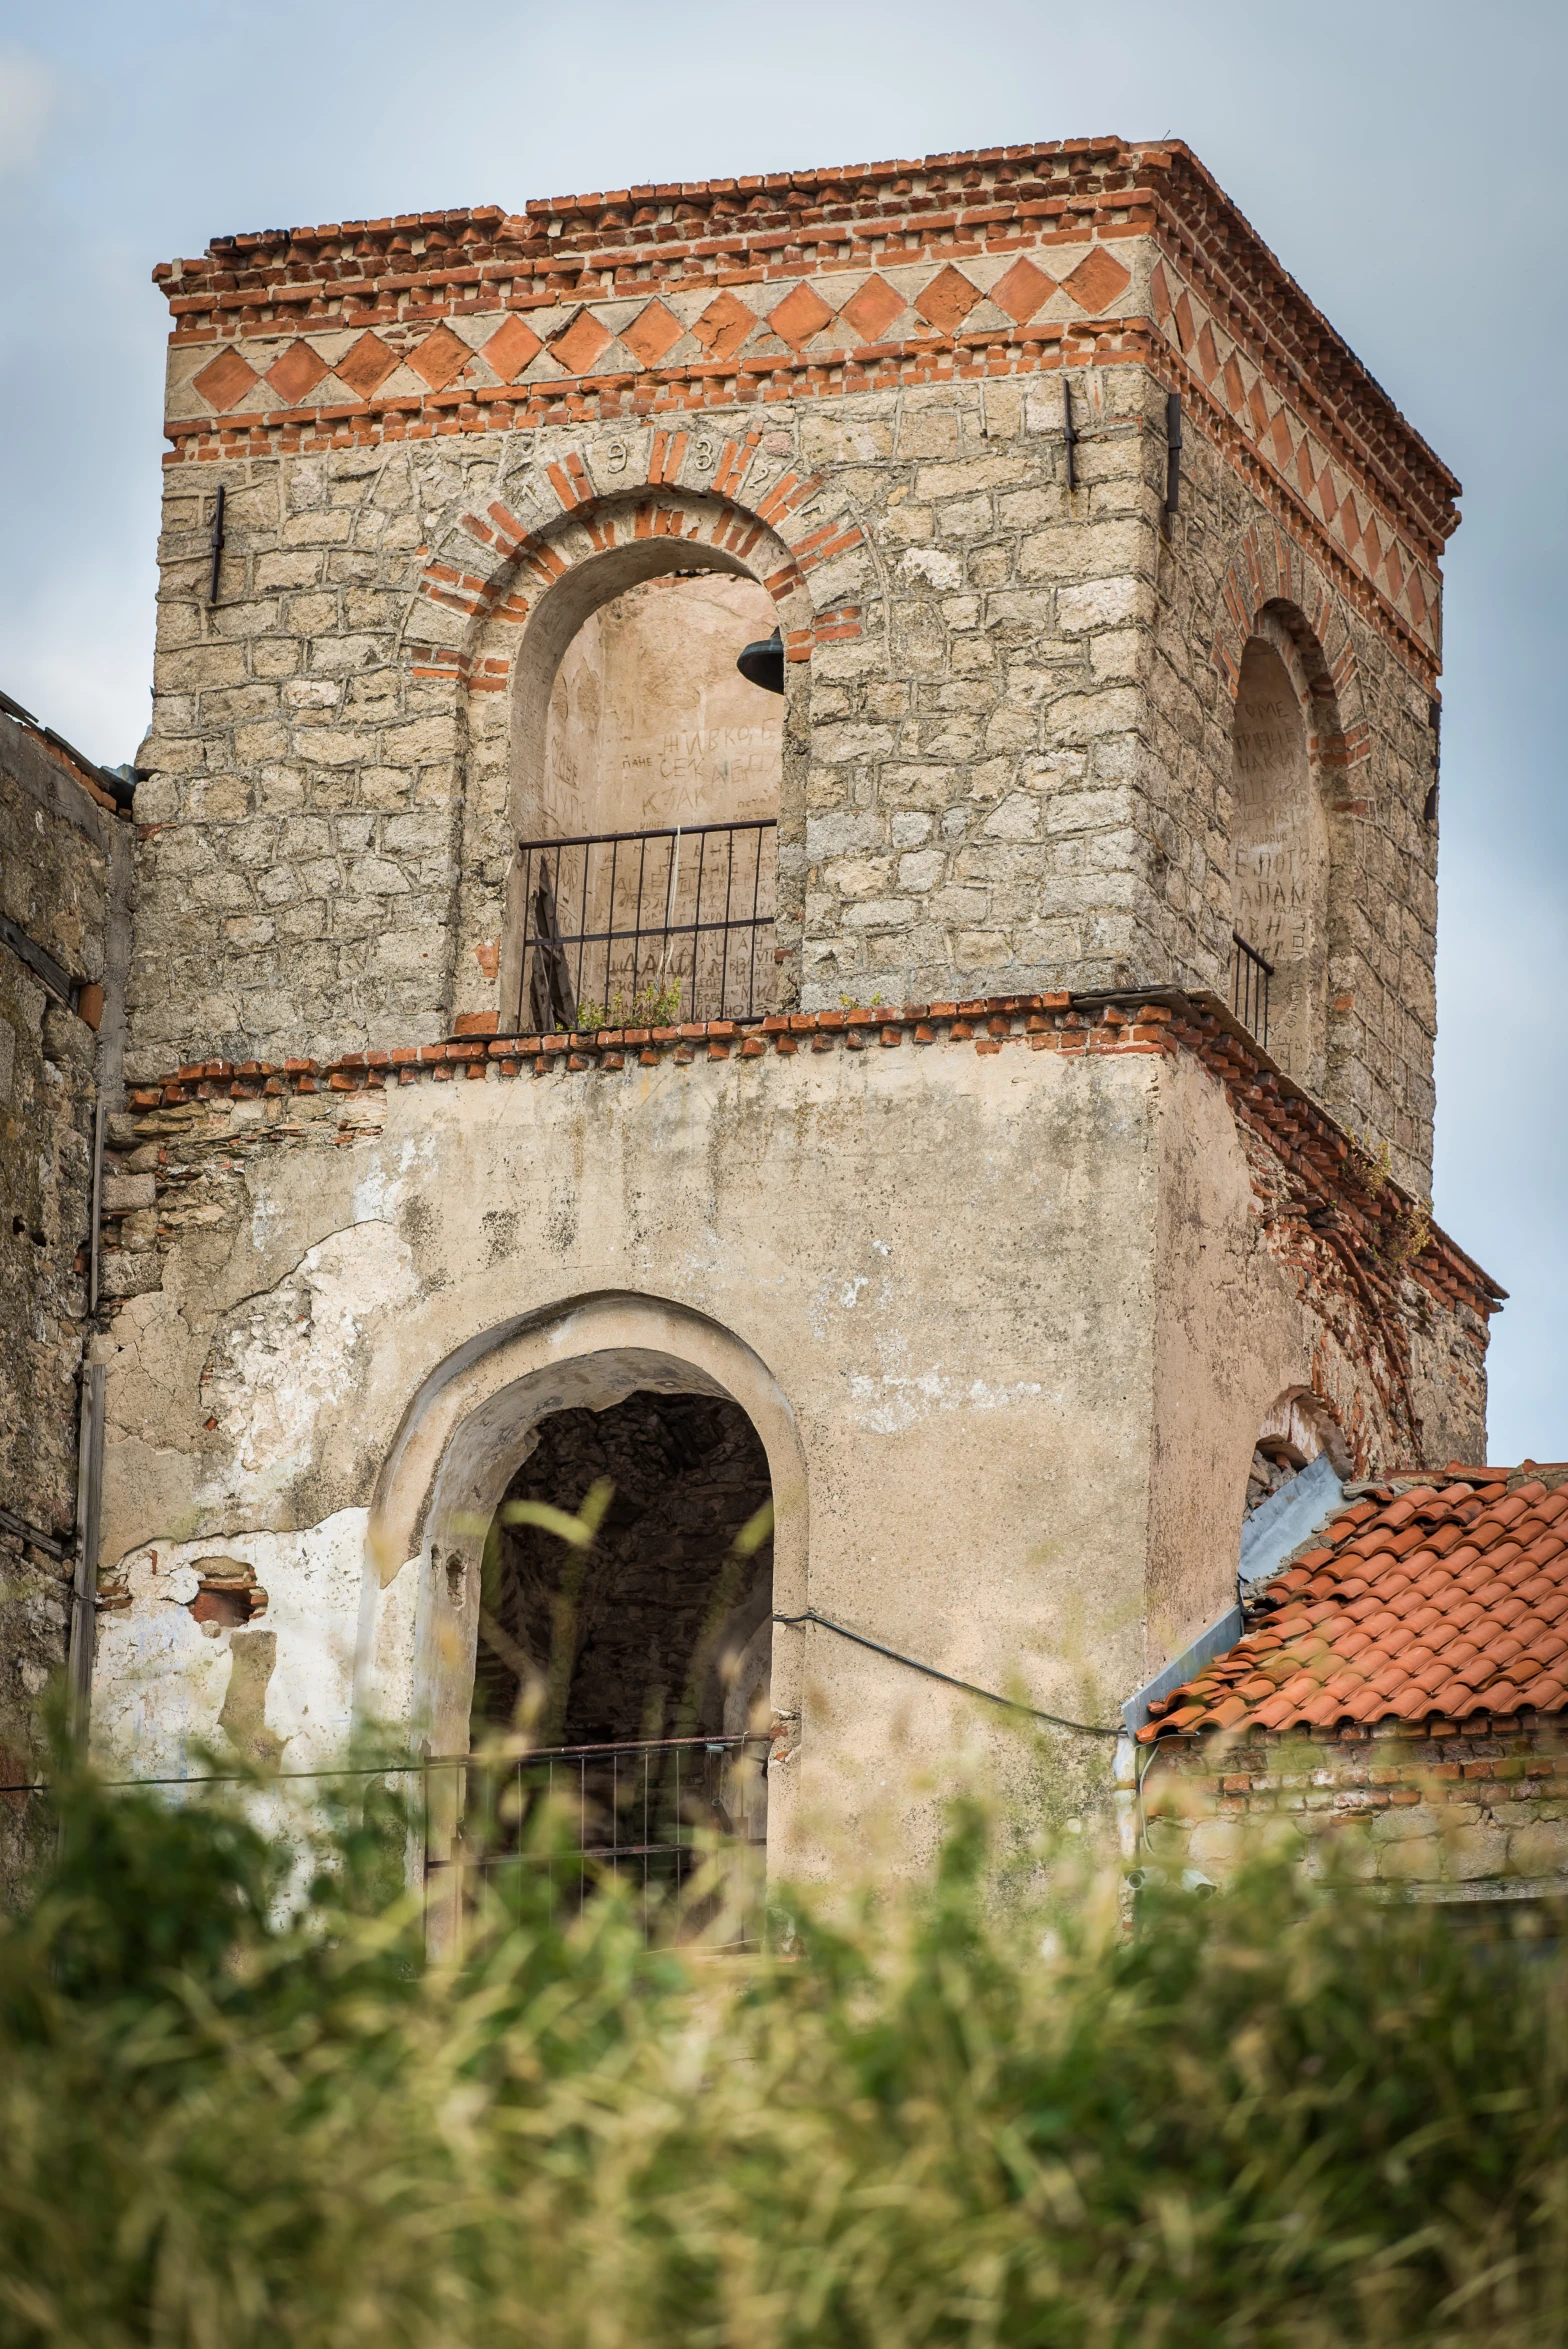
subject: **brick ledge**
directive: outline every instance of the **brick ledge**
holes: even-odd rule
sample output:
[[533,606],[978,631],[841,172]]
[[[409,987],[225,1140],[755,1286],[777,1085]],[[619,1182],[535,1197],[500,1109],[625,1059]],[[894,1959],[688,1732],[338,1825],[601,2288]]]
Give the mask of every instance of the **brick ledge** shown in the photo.
[[[305,1059],[197,1062],[129,1091],[130,1107],[145,1112],[225,1097],[234,1100],[370,1092],[431,1081],[564,1077],[620,1071],[627,1066],[789,1059],[800,1052],[970,1045],[982,1055],[1020,1048],[1072,1056],[1192,1054],[1224,1086],[1236,1116],[1255,1130],[1303,1188],[1305,1213],[1333,1215],[1326,1236],[1386,1310],[1398,1301],[1400,1240],[1421,1219],[1421,1204],[1392,1179],[1378,1180],[1334,1118],[1274,1063],[1220,999],[1206,993],[1156,988],[1090,996],[1058,991],[903,1005],[771,1014],[759,1019],[508,1037],[456,1036],[444,1042],[350,1054],[326,1063]],[[1431,1292],[1486,1319],[1508,1293],[1436,1225],[1403,1268]]]

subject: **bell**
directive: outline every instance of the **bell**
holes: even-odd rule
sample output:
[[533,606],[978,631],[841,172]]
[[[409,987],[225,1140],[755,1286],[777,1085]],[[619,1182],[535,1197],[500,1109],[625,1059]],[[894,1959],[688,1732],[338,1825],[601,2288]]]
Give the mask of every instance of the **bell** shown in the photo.
[[773,693],[782,694],[784,690],[784,662],[781,631],[776,628],[771,637],[747,643],[738,656],[736,665],[741,675],[749,682]]

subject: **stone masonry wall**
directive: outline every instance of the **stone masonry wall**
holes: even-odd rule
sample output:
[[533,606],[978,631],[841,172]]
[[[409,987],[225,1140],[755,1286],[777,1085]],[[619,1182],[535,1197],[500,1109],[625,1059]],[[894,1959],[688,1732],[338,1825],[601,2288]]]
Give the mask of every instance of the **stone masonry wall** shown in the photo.
[[[41,1699],[66,1660],[77,1498],[79,1374],[88,1333],[94,1118],[101,1084],[114,1082],[130,859],[128,828],[105,793],[37,732],[0,716],[0,915],[52,965],[52,985],[23,957],[16,935],[0,938],[0,1784],[28,1777],[41,1752]],[[26,1797],[0,1796],[0,1883],[15,1884],[38,1826]]]
[[[1431,1192],[1438,827],[1426,809],[1437,771],[1436,704],[1424,682],[1346,599],[1334,596],[1307,552],[1283,536],[1221,449],[1191,432],[1184,443],[1183,503],[1164,551],[1149,678],[1150,759],[1142,772],[1154,839],[1155,926],[1166,954],[1180,955],[1200,874],[1212,984],[1220,981],[1232,920],[1228,864],[1229,765],[1234,682],[1216,653],[1216,613],[1225,614],[1232,639],[1242,634],[1230,611],[1238,599],[1249,621],[1276,611],[1303,645],[1303,682],[1320,690],[1307,718],[1330,826],[1328,1052],[1321,1097],[1351,1132],[1390,1147],[1392,1168],[1420,1196]],[[1338,694],[1323,652],[1337,658]]]
[[[140,803],[144,889],[135,992],[135,1070],[417,1045],[495,1021],[511,819],[533,690],[560,652],[556,617],[664,564],[752,570],[774,595],[792,669],[780,842],[780,1003],[1180,984],[1222,988],[1229,951],[1229,701],[1246,632],[1280,606],[1298,639],[1322,788],[1336,793],[1328,1101],[1422,1191],[1429,1166],[1433,832],[1428,823],[1440,552],[1455,485],[1187,155],[1106,141],[539,206],[514,222],[483,212],[230,241],[161,273],[175,309],[157,696]],[[1184,398],[1180,511],[1167,515],[1167,392]],[[228,490],[220,600],[205,603],[214,492]]]
[[1429,1897],[1476,1898],[1568,1889],[1568,1736],[1560,1719],[1531,1716],[1526,1720],[1495,1721],[1466,1733],[1417,1738],[1395,1725],[1310,1739],[1255,1735],[1240,1746],[1209,1738],[1163,1744],[1142,1794],[1152,1855],[1166,1868],[1193,1865],[1223,1879],[1251,1850],[1283,1844],[1316,1873],[1334,1865],[1356,1878]]

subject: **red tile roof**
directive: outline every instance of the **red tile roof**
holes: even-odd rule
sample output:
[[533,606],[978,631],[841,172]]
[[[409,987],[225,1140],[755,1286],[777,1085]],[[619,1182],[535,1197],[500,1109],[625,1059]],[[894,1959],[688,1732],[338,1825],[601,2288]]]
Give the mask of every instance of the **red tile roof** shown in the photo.
[[1246,1636],[1184,1686],[1153,1706],[1139,1741],[1194,1731],[1309,1728],[1325,1732],[1347,1724],[1408,1723],[1568,1711],[1568,1464],[1546,1469],[1527,1462],[1518,1470],[1458,1469],[1369,1488],[1259,1595]]

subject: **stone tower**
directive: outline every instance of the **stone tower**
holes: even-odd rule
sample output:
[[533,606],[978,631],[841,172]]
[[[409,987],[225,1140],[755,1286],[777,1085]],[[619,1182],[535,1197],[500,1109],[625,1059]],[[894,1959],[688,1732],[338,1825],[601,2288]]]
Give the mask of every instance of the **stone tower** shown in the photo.
[[[482,1638],[481,1530],[532,1474],[581,1489],[596,1461],[636,1493],[579,1627],[584,1736],[627,1731],[636,1651],[672,1686],[688,1665],[727,1508],[770,1488],[777,1530],[724,1624],[732,1667],[686,1717],[733,1730],[737,1688],[771,1726],[769,1850],[807,1853],[823,1809],[891,1811],[912,1854],[930,1833],[929,1766],[977,1733],[964,1699],[815,1621],[1094,1728],[1231,1602],[1244,1511],[1260,1477],[1326,1454],[1341,1476],[1483,1453],[1485,1320],[1499,1292],[1430,1222],[1440,558],[1459,486],[1185,148],[1103,139],[236,237],[158,271],[173,312],[155,714],[137,793],[139,892],[120,1165],[149,1195],[105,1257],[111,1330],[97,1733],[139,1766],[216,1727],[301,1763],[331,1751],[354,1707],[465,1752]],[[538,1559],[507,1565],[514,1682],[531,1656]]]

